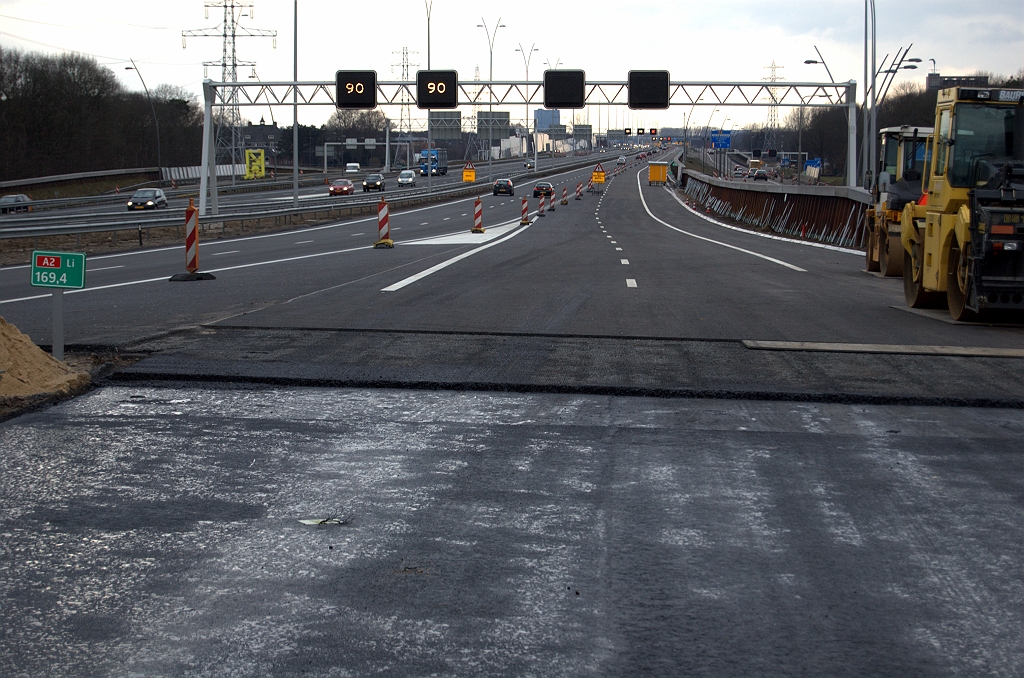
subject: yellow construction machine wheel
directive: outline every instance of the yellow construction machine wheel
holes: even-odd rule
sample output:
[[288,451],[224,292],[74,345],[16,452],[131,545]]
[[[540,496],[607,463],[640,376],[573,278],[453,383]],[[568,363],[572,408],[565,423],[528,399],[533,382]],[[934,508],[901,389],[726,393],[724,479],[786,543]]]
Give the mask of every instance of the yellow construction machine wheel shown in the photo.
[[[902,275],[903,271],[903,246],[899,235],[888,234],[879,241],[878,252],[878,263],[880,272],[885,276],[892,277],[897,277]],[[883,232],[888,231],[885,228]]]
[[941,308],[944,304],[944,297],[940,292],[926,291],[921,282],[923,271],[923,260],[920,241],[914,241],[913,246],[915,254],[904,251],[903,278],[905,299],[908,306],[912,308]]
[[967,243],[962,249],[954,237],[949,253],[947,271],[947,301],[950,314],[953,319],[959,321],[965,321],[976,320],[978,314],[966,308],[966,302],[969,290],[969,260],[971,252],[971,244]]

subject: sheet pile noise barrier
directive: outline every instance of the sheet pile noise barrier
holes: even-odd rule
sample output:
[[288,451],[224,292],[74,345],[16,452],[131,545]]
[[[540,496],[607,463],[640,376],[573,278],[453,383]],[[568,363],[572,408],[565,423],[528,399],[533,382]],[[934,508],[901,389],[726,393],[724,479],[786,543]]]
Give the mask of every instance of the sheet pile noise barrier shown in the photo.
[[862,249],[866,246],[866,204],[845,197],[808,195],[781,192],[775,193],[752,191],[708,184],[691,175],[683,190],[695,208],[744,223],[762,230],[792,237],[810,240],[847,248]]

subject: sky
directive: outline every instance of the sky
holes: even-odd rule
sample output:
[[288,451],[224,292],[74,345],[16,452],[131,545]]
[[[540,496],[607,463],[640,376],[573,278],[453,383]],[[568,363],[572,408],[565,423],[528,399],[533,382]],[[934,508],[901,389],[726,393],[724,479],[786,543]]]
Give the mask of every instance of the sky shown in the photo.
[[[829,82],[824,66],[803,61],[817,58],[816,45],[836,81],[863,80],[864,4],[863,0],[564,0],[501,2],[433,0],[430,24],[431,68],[457,70],[461,80],[472,80],[476,66],[487,80],[490,50],[482,22],[499,27],[494,39],[493,66],[494,80],[522,80],[527,76],[520,46],[531,55],[529,79],[538,81],[547,66],[585,69],[588,80],[624,81],[630,69],[669,69],[673,81],[761,81],[774,61],[784,80]],[[166,82],[199,94],[203,77],[220,80],[220,68],[204,69],[203,61],[221,61],[221,37],[189,37],[183,43],[182,30],[217,29],[224,17],[217,0],[0,0],[0,47],[50,53],[75,52],[90,55],[111,69],[128,89],[142,90],[137,72],[124,69],[132,58],[150,89]],[[1024,68],[1024,0],[932,0],[926,4],[877,0],[877,60],[913,43],[910,56],[923,59],[917,71],[900,71],[895,84],[908,79],[921,83],[933,66],[945,76],[986,71],[1010,76]],[[336,70],[377,70],[379,80],[400,80],[401,49],[408,48],[411,63],[427,68],[427,22],[425,0],[389,0],[380,3],[331,0],[298,0],[298,80],[333,82]],[[256,62],[255,72],[262,81],[292,81],[295,38],[294,0],[254,0],[251,15],[241,18],[242,27],[279,32],[276,38],[237,37],[238,60]],[[666,111],[630,111],[620,106],[601,116],[600,128],[682,126],[690,106],[678,106]],[[728,127],[764,122],[769,109],[732,107],[714,114],[714,127],[729,119]],[[322,125],[334,110],[327,105],[299,108],[300,123]],[[271,118],[266,107],[242,109],[243,119]],[[274,109],[278,124],[291,125],[292,111],[289,107]],[[250,78],[252,67],[239,67],[239,80]],[[399,109],[387,106],[384,114],[397,119]],[[522,106],[511,106],[513,118],[522,118]],[[576,112],[578,122],[587,122],[588,112]],[[597,112],[591,112],[590,123],[598,127]],[[562,111],[562,123],[573,114]]]

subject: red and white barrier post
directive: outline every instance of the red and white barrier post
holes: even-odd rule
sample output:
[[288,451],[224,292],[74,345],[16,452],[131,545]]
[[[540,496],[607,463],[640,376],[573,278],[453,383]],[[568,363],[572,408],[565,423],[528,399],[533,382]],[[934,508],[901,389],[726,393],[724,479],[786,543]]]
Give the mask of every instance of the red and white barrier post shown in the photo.
[[395,242],[390,238],[389,219],[389,207],[386,201],[382,200],[378,203],[378,240],[373,244],[376,249],[378,246],[392,248]]
[[185,260],[187,273],[174,275],[169,280],[174,281],[212,280],[216,278],[211,274],[198,272],[199,266],[198,260],[199,246],[198,211],[194,204],[194,199],[190,198],[185,213]]
[[582,190],[583,190],[583,186],[582,182],[577,184],[575,195],[575,200],[581,200]]
[[563,187],[563,191],[562,196],[560,203],[562,205],[568,205],[568,191],[567,187]]
[[556,198],[555,200],[554,190],[552,190],[552,194],[550,198],[549,204],[548,208],[550,212],[555,210],[555,206]]
[[530,223],[528,213],[528,199],[524,196],[521,201],[522,207],[522,213],[520,225],[527,225]]
[[485,229],[483,228],[482,217],[482,204],[481,200],[478,196],[475,201],[474,210],[474,224],[471,233],[485,233]]
[[588,180],[588,186],[587,191],[592,193],[593,191],[593,182],[592,178]]
[[539,203],[538,216],[543,218],[545,215],[545,202],[546,198],[544,194],[541,194]]

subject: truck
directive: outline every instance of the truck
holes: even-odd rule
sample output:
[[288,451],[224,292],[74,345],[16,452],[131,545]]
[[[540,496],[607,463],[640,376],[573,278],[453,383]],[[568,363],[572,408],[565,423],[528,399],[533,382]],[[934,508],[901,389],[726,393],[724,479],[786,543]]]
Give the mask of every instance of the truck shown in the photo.
[[1024,89],[977,87],[952,87],[938,91],[926,191],[921,200],[908,203],[901,214],[901,240],[904,250],[903,284],[906,304],[913,308],[947,306],[952,319],[962,322],[1003,310],[1024,311]]
[[903,247],[901,243],[901,223],[903,207],[908,203],[921,200],[927,155],[927,148],[933,132],[931,127],[903,125],[898,127],[888,127],[879,131],[879,147],[877,177],[872,186],[872,203],[866,213],[867,223],[866,271],[879,272],[885,276],[902,276],[903,266]]
[[447,149],[429,149],[421,152],[420,157],[420,175],[425,177],[428,173],[428,157],[430,160],[430,170],[433,175],[446,175],[448,170],[448,153]]

